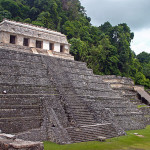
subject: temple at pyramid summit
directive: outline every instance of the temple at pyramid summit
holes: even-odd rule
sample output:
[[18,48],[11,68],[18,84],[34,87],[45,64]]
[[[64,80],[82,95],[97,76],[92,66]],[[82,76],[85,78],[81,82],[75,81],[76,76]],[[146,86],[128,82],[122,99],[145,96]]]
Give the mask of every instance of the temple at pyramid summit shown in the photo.
[[13,50],[17,50],[17,48],[20,50],[24,50],[24,52],[28,52],[32,53],[37,54],[49,55],[50,56],[62,58],[69,59],[73,60],[75,58],[69,54],[70,44],[69,44],[65,35],[55,31],[41,27],[36,26],[29,24],[12,21],[4,19],[4,21],[0,23],[0,40],[1,46],[7,46],[13,48],[15,49]]
[[[113,76],[104,76],[94,75],[92,70],[87,67],[86,63],[75,61],[73,56],[69,54],[70,45],[67,40],[66,36],[58,32],[44,28],[18,22],[8,20],[4,20],[0,25],[0,129],[2,133],[13,134],[17,138],[25,140],[38,141],[50,141],[61,144],[66,144],[89,141],[100,141],[109,138],[125,135],[127,130],[143,129],[150,124],[150,118],[149,97],[143,97],[144,93],[144,89],[136,88],[133,82],[130,78]],[[144,107],[139,108],[138,105],[142,104]]]

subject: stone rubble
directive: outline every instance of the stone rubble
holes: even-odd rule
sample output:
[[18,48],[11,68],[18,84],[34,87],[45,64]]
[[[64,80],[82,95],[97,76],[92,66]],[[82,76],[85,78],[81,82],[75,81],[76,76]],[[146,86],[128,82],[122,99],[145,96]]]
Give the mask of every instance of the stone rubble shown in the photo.
[[15,135],[5,134],[0,134],[0,150],[44,150],[43,143],[41,142],[23,141],[25,140],[17,139],[16,140]]

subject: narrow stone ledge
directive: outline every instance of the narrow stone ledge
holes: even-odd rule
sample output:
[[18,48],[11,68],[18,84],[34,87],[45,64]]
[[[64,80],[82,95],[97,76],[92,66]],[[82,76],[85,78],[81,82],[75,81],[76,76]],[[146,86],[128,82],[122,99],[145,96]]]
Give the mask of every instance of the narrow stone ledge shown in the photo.
[[38,142],[26,141],[20,139],[16,139],[14,135],[6,134],[0,134],[0,149],[5,150],[31,150],[29,149],[36,150],[44,150],[43,144],[42,142]]

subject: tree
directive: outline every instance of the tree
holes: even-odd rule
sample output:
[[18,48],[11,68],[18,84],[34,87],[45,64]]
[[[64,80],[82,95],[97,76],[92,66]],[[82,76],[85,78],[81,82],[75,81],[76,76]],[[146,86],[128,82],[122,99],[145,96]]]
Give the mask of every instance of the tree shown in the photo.
[[118,52],[117,52],[119,56],[119,61],[118,66],[121,73],[122,71],[122,76],[129,76],[130,69],[130,65],[132,62],[132,52],[130,48],[130,43],[133,38],[133,35],[135,35],[131,32],[129,27],[125,24],[120,24],[117,26],[113,27],[111,31],[110,32],[110,38],[112,45],[116,47]]
[[11,19],[11,13],[10,12],[6,10],[2,10],[1,12],[0,10],[0,20],[1,22],[4,18]]
[[138,55],[137,56],[138,60],[142,63],[149,63],[150,61],[150,54],[146,53],[147,52],[143,52]]
[[41,25],[47,28],[55,29],[55,24],[54,24],[52,19],[51,18],[51,14],[48,12],[41,12],[38,17],[36,21],[37,21],[38,24],[38,22],[42,24]]
[[15,17],[20,15],[20,9],[16,2],[11,0],[4,0],[2,1],[1,2],[1,6],[2,6],[4,10],[6,10],[11,13],[12,17]]
[[[97,47],[93,47],[91,52],[90,52],[92,56],[89,63],[90,63],[89,67],[90,66],[94,67],[94,65],[98,66],[96,68],[96,72],[94,73],[99,74],[103,74],[101,73],[108,74],[115,74],[120,75],[120,72],[117,65],[119,60],[118,57],[117,53],[117,49],[113,46],[111,44],[109,40],[109,37],[105,35],[102,35],[103,37],[99,43],[99,46]],[[95,58],[99,61],[96,61],[96,64],[95,63]],[[93,67],[92,69],[94,69]]]
[[86,61],[86,57],[88,52],[87,45],[87,43],[83,41],[80,40],[82,39],[77,38],[73,38],[69,41],[71,45],[70,53],[74,56],[75,56],[75,60],[82,61]]

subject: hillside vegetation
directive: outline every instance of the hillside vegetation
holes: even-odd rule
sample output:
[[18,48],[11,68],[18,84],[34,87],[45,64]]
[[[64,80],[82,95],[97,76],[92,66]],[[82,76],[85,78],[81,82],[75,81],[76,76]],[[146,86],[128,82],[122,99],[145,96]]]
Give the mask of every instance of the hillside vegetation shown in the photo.
[[[122,23],[113,27],[108,21],[98,27],[91,25],[90,20],[91,20],[86,14],[84,7],[82,7],[79,0],[0,0],[0,22],[4,18],[12,19],[12,20],[29,23],[59,31],[67,35],[70,44],[72,44],[71,49],[71,54],[74,55],[76,60],[81,61],[87,62],[88,67],[92,68],[95,74],[104,75],[118,75],[123,76],[130,77],[138,84],[145,85],[146,87],[150,87],[150,62],[146,62],[141,61],[141,55],[136,56],[134,52],[131,50],[130,45],[131,42],[134,37],[134,33],[132,33],[130,29],[126,23]],[[142,55],[142,58],[148,56]]]

